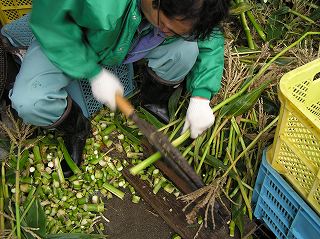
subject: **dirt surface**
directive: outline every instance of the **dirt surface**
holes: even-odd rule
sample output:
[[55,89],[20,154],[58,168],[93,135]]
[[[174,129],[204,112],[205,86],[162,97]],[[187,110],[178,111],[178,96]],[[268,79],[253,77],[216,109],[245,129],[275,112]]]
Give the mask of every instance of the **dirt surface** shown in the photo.
[[[141,199],[139,203],[137,204],[131,202],[131,194],[127,191],[124,200],[115,197],[106,201],[105,204],[106,211],[104,215],[110,222],[106,223],[106,229],[105,234],[112,239],[171,239],[175,233],[157,213],[152,209],[150,205]],[[244,235],[253,233],[253,238],[266,239],[275,239],[274,235],[262,225],[258,225],[259,230],[255,231],[253,222],[245,221],[246,227]],[[227,224],[222,228],[217,228],[217,236],[222,235],[221,239],[240,239],[240,235],[237,231],[235,236],[231,238],[228,234],[229,232]]]
[[156,214],[150,206],[142,200],[137,204],[131,202],[131,194],[127,192],[124,200],[115,197],[105,202],[105,206],[106,210],[105,215],[110,222],[106,224],[106,233],[109,237],[107,238],[122,239],[170,239],[174,232],[170,228],[158,214]]

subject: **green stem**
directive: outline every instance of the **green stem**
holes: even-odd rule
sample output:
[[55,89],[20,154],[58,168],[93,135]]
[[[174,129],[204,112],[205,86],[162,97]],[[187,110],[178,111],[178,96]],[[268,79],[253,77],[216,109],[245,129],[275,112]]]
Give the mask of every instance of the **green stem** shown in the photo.
[[219,148],[218,157],[219,158],[221,158],[223,150],[224,140],[225,136],[225,132],[224,129],[221,133],[221,143]]
[[[245,151],[246,147],[244,140],[240,131],[240,129],[234,117],[232,117],[231,120],[232,127],[233,127],[239,138],[239,140],[243,150]],[[247,166],[251,177],[252,177],[254,173],[253,174],[252,164],[248,154],[249,153],[245,153],[246,162],[246,166]]]
[[230,237],[234,237],[235,233],[235,222],[232,220],[231,219],[229,226],[230,233]]
[[21,222],[23,220],[27,213],[30,209],[33,203],[34,203],[35,197],[36,196],[33,196],[30,201],[29,204],[28,203],[21,217]]
[[247,207],[248,211],[249,219],[252,220],[252,210],[251,205],[246,193],[246,190],[244,189],[242,181],[239,175],[235,166],[233,163],[234,162],[230,154],[227,151],[230,160],[233,166],[234,167],[232,167],[235,173],[236,173],[235,177],[237,182],[239,186],[240,191]]
[[303,15],[298,12],[295,11],[291,9],[290,8],[289,13],[291,13],[303,19],[304,20],[305,20],[313,24],[315,24],[315,22],[311,19],[308,17]]
[[207,155],[210,148],[210,146],[213,140],[216,136],[219,131],[220,133],[220,131],[223,127],[228,121],[228,118],[224,120],[224,121],[219,127],[219,125],[221,118],[219,117],[216,122],[215,127],[211,136],[207,144],[206,145],[205,150],[201,158],[200,162],[196,171],[197,174],[199,174],[203,163]]
[[[231,155],[232,147],[233,138],[234,128],[232,127],[230,127],[229,133],[229,137],[228,144],[226,150],[228,154],[228,151]],[[227,155],[226,153],[223,163],[225,165],[227,165],[229,158],[228,159]]]
[[34,161],[35,164],[43,162],[42,161],[41,155],[40,153],[40,149],[38,145],[36,145],[33,147]]
[[183,126],[184,122],[184,120],[182,120],[171,134],[169,138],[170,142],[172,140],[181,128]]
[[163,176],[155,186],[154,185],[153,192],[155,194],[159,193],[158,192],[161,188],[164,182],[165,184],[166,180]]
[[104,188],[109,191],[113,194],[121,199],[123,199],[125,195],[125,193],[124,193],[120,190],[113,186],[107,183],[104,183],[103,185],[103,189]]
[[4,199],[5,199],[9,198],[8,185],[6,184],[5,175],[5,163],[3,160],[1,170],[1,179],[2,185],[3,195]]
[[162,131],[172,126],[181,121],[181,119],[176,119],[178,120],[175,120],[169,123],[168,124],[163,126],[164,127],[159,128],[158,131]]
[[102,203],[98,204],[84,204],[83,207],[85,211],[92,212],[103,212],[104,210],[104,204]]
[[68,165],[75,175],[76,174],[77,174],[81,172],[81,171],[76,164],[72,159],[68,151],[67,150],[63,140],[62,137],[58,137],[57,139],[59,143],[62,153],[63,151],[64,158],[66,161]]
[[[250,29],[248,25],[247,20],[245,14],[245,12],[241,12],[243,13],[240,13],[241,24],[242,24],[247,40],[248,44],[248,46],[250,49],[254,49],[255,48],[254,45],[253,39],[251,34]],[[244,1],[242,0],[236,0],[237,5],[238,4]]]
[[250,29],[248,26],[248,24],[246,18],[245,13],[241,13],[240,16],[241,22],[243,26],[244,31],[247,39],[248,45],[248,46],[250,49],[254,49],[255,48],[254,45],[253,39],[251,34]]
[[[138,164],[131,168],[130,169],[130,173],[133,175],[137,175],[138,173],[146,168],[161,158],[161,154],[158,152],[156,152],[146,159]],[[178,137],[178,138],[173,141],[172,140],[172,145],[176,147],[177,147],[187,140],[190,136],[190,132],[188,129],[188,131]]]
[[266,42],[266,36],[263,29],[260,24],[256,21],[251,11],[247,11],[246,13],[250,21],[254,27],[261,39],[265,42]]
[[268,61],[250,81],[239,91],[238,92],[227,99],[223,101],[214,107],[212,108],[213,112],[215,112],[233,100],[238,97],[245,92],[250,85],[256,80],[264,74],[266,70],[270,67],[272,63],[276,61],[278,58],[301,42],[303,39],[309,35],[320,35],[320,32],[307,32],[296,41],[281,51]]
[[222,177],[225,177],[233,167],[234,167],[241,157],[242,157],[255,145],[260,137],[267,131],[278,121],[279,117],[278,115],[270,124],[261,131],[259,133],[256,137],[248,146],[245,150],[240,153],[236,159],[232,163],[223,175]]
[[65,182],[65,180],[63,172],[61,166],[60,162],[59,157],[55,157],[54,162],[55,168],[59,178],[59,180],[62,186]]
[[182,154],[183,157],[187,157],[185,156],[191,151],[194,146],[195,148],[195,142],[196,144],[195,139],[184,151]]
[[102,135],[105,136],[109,135],[111,133],[115,130],[116,130],[116,125],[113,124],[107,127],[107,128],[102,131]]
[[4,200],[3,189],[1,185],[0,188],[0,235],[2,238],[4,232],[5,226],[5,221],[3,213],[4,213]]
[[[30,210],[31,206],[33,203],[35,199],[35,197],[32,197],[31,201],[30,202],[25,209],[22,215],[21,216],[20,222],[23,220],[29,210]],[[12,238],[11,237],[13,233],[16,229],[16,226],[14,226],[12,231],[8,237],[8,238]]]
[[16,180],[15,185],[15,206],[16,222],[16,226],[17,238],[20,239],[21,239],[21,235],[20,212],[20,187],[19,183],[20,177],[19,166],[20,164],[21,150],[20,146],[18,146],[17,159],[17,165],[15,175]]
[[313,8],[317,9],[320,7],[318,5],[310,2],[310,3],[306,1],[305,0],[305,4]]
[[32,199],[33,197],[34,199],[34,193],[35,193],[37,188],[33,186],[32,187],[29,193],[28,194],[28,195],[23,205],[23,208],[26,208],[30,203]]

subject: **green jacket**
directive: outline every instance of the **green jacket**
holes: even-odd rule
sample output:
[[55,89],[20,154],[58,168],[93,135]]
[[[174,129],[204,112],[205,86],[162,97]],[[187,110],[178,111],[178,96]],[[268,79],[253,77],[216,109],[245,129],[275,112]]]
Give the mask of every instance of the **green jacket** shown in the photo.
[[[106,65],[116,65],[121,64],[129,50],[133,39],[142,17],[137,4],[139,0],[55,0],[33,0],[33,7],[31,17],[31,26],[32,30],[48,58],[59,68],[68,75],[76,79],[90,78],[99,73],[101,69],[101,64]],[[198,41],[199,55],[195,65],[187,77],[187,87],[193,96],[201,96],[209,99],[220,89],[224,59],[224,37],[220,34],[207,41]]]

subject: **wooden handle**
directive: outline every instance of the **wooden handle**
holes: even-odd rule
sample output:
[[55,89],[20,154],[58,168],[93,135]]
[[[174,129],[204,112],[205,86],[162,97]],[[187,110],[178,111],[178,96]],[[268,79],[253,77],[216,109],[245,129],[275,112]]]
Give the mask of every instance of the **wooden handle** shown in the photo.
[[134,113],[134,108],[130,102],[122,96],[118,94],[116,94],[116,104],[119,109],[122,113],[124,113],[127,118]]

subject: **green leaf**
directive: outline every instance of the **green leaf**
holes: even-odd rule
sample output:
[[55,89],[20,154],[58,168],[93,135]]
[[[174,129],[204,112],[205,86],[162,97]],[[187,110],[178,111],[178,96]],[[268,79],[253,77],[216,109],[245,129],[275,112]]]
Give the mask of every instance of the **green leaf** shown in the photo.
[[[232,207],[232,219],[235,223],[238,228],[239,229],[241,238],[243,237],[244,229],[244,209],[245,205],[243,203],[240,208],[239,206],[233,204]],[[240,204],[242,200],[238,200],[238,204],[240,201]]]
[[5,176],[6,178],[6,182],[9,184],[13,184],[11,185],[15,184],[15,168],[9,168],[7,169],[6,170]]
[[[55,137],[53,138],[51,138],[47,136],[42,138],[41,137],[40,142],[43,143],[45,145],[58,145],[58,143]],[[37,140],[39,140],[38,138]]]
[[46,219],[45,214],[41,205],[38,199],[35,199],[25,217],[25,226],[33,228],[38,228],[38,230],[34,231],[35,233],[41,237],[45,237],[46,233],[45,229],[46,223]]
[[[211,155],[207,155],[205,159],[205,163],[209,165],[218,170],[222,170],[224,172],[228,170],[229,166],[224,164],[222,161]],[[235,179],[236,178],[236,174],[233,169],[231,169],[228,174],[231,178]]]
[[193,156],[195,160],[195,162],[199,163],[198,162],[200,149],[202,148],[203,150],[203,143],[205,139],[205,136],[207,135],[203,134],[196,138],[195,143],[194,152],[194,156]]
[[59,234],[50,234],[45,237],[47,239],[80,239],[84,239],[101,238],[107,238],[107,236],[106,235],[90,234],[72,233],[63,233]]
[[228,104],[221,109],[220,113],[222,117],[225,116],[233,116],[235,117],[241,115],[245,113],[253,107],[256,102],[259,98],[261,94],[268,85],[269,85],[270,81],[267,81],[267,82],[263,84],[257,88],[245,94],[246,95],[241,95],[233,100]]
[[287,65],[291,63],[295,60],[293,57],[278,57],[280,58],[276,59],[275,63],[279,65]]
[[170,120],[173,120],[175,113],[177,110],[179,102],[180,96],[181,98],[182,91],[182,87],[178,87],[173,93],[170,97],[169,99],[168,106],[169,116]]
[[25,232],[23,229],[22,231],[22,239],[34,239],[35,237],[30,234],[31,233]]
[[[19,166],[19,168],[24,168],[29,158],[29,152],[26,148],[26,150],[24,150],[20,157]],[[17,167],[17,163],[16,159],[12,159],[11,161],[10,159],[10,166],[11,168],[15,168]]]
[[148,111],[141,107],[138,107],[139,111],[144,115],[142,117],[140,113],[139,116],[147,121],[153,125],[158,129],[164,126],[165,125],[161,122],[153,115]]
[[282,39],[285,34],[290,27],[284,23],[285,21],[285,17],[284,13],[289,10],[286,8],[282,8],[284,9],[281,9],[272,13],[268,20],[268,22],[266,30],[267,40],[269,41]]
[[318,8],[312,12],[310,16],[308,17],[314,21],[318,21],[316,20],[320,19],[320,7]]
[[290,9],[289,7],[285,6],[282,7],[274,12],[272,13],[275,15],[281,15],[289,13]]

